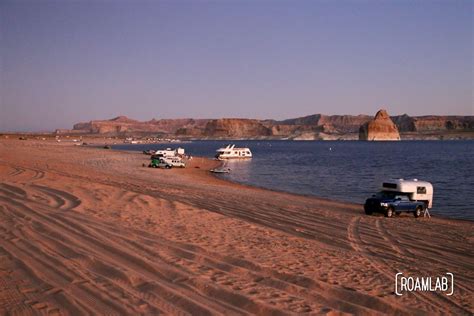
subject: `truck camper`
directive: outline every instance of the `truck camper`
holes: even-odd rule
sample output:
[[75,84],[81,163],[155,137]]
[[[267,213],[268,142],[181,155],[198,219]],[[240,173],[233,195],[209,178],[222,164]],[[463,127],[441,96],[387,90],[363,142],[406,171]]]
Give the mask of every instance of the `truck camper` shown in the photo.
[[407,180],[403,179],[390,179],[382,183],[382,190],[365,201],[364,207],[365,213],[369,215],[375,212],[379,212],[384,213],[386,217],[391,217],[395,214],[398,215],[402,212],[412,212],[416,218],[425,214],[429,215],[427,209],[432,208],[433,202],[433,187],[431,183],[424,181],[420,181],[416,179]]

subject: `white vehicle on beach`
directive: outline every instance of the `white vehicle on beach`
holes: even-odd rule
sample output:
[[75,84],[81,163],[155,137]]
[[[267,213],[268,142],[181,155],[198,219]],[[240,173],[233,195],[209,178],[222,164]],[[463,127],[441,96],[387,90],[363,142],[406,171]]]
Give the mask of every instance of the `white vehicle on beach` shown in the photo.
[[402,179],[391,179],[382,183],[382,190],[385,191],[397,192],[407,194],[411,201],[415,201],[424,202],[427,208],[432,208],[433,198],[433,187],[431,183],[426,181],[421,181],[417,179],[408,180]]
[[216,150],[217,154],[216,154],[215,158],[219,160],[230,159],[252,158],[252,154],[249,148],[236,148],[235,145],[231,145],[229,144],[224,148],[220,148]]
[[183,148],[171,149],[172,148],[168,148],[161,150],[157,150],[154,154],[154,155],[159,156],[161,155],[163,157],[174,157],[180,155],[184,155],[185,152]]
[[167,163],[171,164],[174,167],[178,167],[183,168],[186,166],[183,160],[179,157],[163,157],[162,160],[163,160]]

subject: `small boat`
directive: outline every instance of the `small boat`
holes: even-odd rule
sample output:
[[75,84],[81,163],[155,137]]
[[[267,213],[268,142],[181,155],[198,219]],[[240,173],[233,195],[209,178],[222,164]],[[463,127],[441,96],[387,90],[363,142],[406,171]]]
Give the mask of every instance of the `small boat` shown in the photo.
[[216,154],[215,158],[219,160],[230,159],[252,158],[252,154],[249,148],[236,148],[235,145],[231,145],[229,144],[224,148],[220,148],[216,150],[217,154]]
[[232,169],[228,168],[214,168],[216,169],[211,169],[210,172],[217,173],[230,173],[230,170]]

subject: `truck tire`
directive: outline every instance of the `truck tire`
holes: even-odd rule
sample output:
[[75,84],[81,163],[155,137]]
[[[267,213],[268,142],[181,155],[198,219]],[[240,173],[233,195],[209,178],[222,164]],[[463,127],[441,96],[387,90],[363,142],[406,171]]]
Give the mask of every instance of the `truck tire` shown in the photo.
[[415,218],[416,218],[420,217],[423,213],[423,207],[421,206],[417,206],[414,212],[414,214]]
[[395,210],[394,209],[391,205],[385,212],[385,217],[389,217],[389,218],[393,216]]

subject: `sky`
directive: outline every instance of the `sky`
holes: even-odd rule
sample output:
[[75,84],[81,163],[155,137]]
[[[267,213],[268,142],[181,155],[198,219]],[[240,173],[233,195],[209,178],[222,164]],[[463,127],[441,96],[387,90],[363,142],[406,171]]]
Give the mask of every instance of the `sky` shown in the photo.
[[44,131],[71,127],[75,122],[112,118],[121,114],[139,120],[167,118],[217,118],[226,117],[286,119],[319,113],[328,114],[374,114],[379,108],[386,108],[391,116],[406,113],[410,115],[474,115],[473,94],[473,1],[355,1],[271,1],[267,0],[175,1],[43,1],[0,0],[0,131]]

